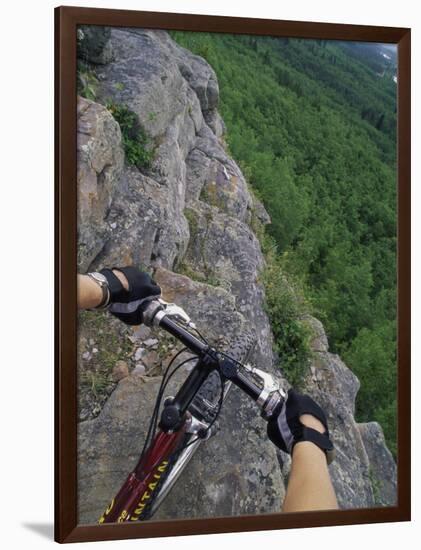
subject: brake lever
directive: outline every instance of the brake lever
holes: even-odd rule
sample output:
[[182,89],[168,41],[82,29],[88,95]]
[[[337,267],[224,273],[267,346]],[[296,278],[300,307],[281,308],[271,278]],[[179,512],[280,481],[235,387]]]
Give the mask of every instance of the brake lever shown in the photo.
[[160,297],[157,301],[163,306],[166,315],[179,321],[186,325],[188,328],[196,329],[196,325],[191,320],[190,316],[186,313],[184,309],[174,303],[167,302]]
[[191,320],[191,319],[184,309],[174,303],[167,302],[161,298],[155,298],[152,300],[148,301],[143,313],[144,316],[143,321],[147,326],[154,326],[158,327],[161,320],[165,315],[177,321],[194,330],[196,329],[196,325]]

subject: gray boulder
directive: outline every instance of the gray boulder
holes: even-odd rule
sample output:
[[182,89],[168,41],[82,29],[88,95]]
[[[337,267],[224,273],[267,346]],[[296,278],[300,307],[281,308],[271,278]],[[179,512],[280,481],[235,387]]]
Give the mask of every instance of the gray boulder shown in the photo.
[[90,263],[98,254],[111,234],[111,229],[106,220],[123,167],[124,157],[119,126],[108,111],[103,106],[83,98],[79,98],[77,114],[77,178],[78,200],[78,266],[80,270],[86,270]]
[[225,287],[235,296],[237,309],[252,323],[255,328],[262,356],[259,361],[259,365],[265,370],[271,369],[273,363],[272,350],[272,338],[269,321],[263,307],[264,299],[264,291],[258,281],[264,262],[259,243],[249,226],[235,217],[230,216],[219,209],[202,201],[191,202],[185,212],[190,222],[190,240],[184,260],[199,276],[206,280],[210,280],[215,284]]
[[236,163],[228,157],[223,147],[211,129],[207,126],[203,126],[196,139],[195,143],[186,160],[187,203],[194,199],[200,199],[216,207],[220,210],[241,221],[250,221],[250,216],[253,200],[241,171]]
[[369,461],[369,476],[373,491],[374,500],[376,505],[385,506],[394,506],[397,502],[397,467],[392,455],[386,445],[384,435],[381,426],[376,422],[358,424],[358,428],[360,432]]
[[163,186],[154,179],[142,173],[135,168],[126,166],[120,178],[119,186],[107,216],[107,222],[109,226],[114,228],[112,234],[105,244],[93,263],[91,267],[96,268],[106,265],[132,264],[147,267],[155,266],[172,267],[177,260],[184,255],[189,238],[188,224],[183,214],[184,206],[184,192],[180,193],[177,186]]

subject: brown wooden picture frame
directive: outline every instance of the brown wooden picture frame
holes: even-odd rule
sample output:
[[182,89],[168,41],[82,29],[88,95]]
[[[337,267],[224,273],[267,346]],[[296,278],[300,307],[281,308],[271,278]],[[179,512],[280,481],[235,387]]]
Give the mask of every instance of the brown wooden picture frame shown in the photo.
[[[246,531],[410,520],[410,229],[410,166],[411,162],[410,95],[410,29],[399,28],[241,18],[70,7],[60,7],[55,10],[55,243],[55,529],[55,540],[59,542],[71,542]],[[76,26],[83,25],[95,25],[217,32],[308,38],[393,43],[398,47],[398,328],[398,490],[397,505],[393,507],[231,517],[128,523],[104,525],[77,525],[77,389],[76,348],[77,334],[76,284],[76,231],[77,227],[76,150]]]

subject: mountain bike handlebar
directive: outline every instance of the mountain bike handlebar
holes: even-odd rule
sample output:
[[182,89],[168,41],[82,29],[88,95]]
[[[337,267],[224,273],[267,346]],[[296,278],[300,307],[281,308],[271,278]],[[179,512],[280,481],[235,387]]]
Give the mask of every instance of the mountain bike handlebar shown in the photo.
[[[260,370],[247,365],[243,365],[232,359],[229,355],[216,350],[193,335],[187,328],[197,330],[184,310],[175,304],[170,304],[161,299],[155,299],[146,302],[143,311],[143,323],[151,327],[160,327],[172,335],[198,356],[200,368],[195,368],[184,383],[170,407],[167,407],[167,418],[162,417],[160,427],[164,429],[174,429],[180,421],[190,402],[190,398],[198,389],[212,370],[218,369],[221,374],[237,386],[253,399],[261,409],[261,415],[268,421],[285,398],[285,393],[271,375]],[[259,383],[252,379],[252,375],[256,379]],[[182,322],[186,327],[180,326]],[[242,372],[241,367],[246,371]]]

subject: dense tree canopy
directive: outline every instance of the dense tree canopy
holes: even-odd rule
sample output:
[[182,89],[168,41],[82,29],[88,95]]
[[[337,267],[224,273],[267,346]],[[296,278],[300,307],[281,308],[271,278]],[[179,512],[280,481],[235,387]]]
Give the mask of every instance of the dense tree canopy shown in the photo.
[[358,419],[381,421],[390,448],[395,452],[396,381],[396,86],[393,80],[395,66],[388,56],[379,54],[379,46],[298,39],[178,32],[172,34],[180,44],[207,59],[217,74],[221,93],[220,110],[227,127],[226,141],[232,154],[242,167],[253,189],[265,204],[272,221],[268,231],[277,244],[278,262],[291,279],[300,280],[316,315],[324,322],[332,350],[340,352],[362,382],[357,403]]

